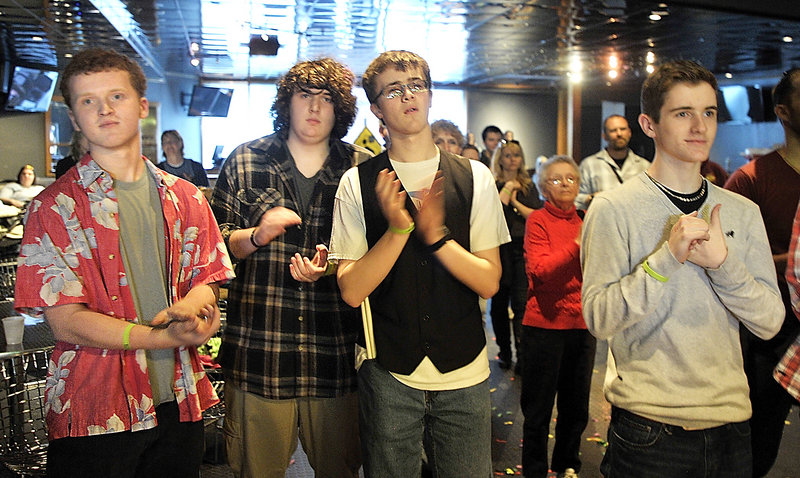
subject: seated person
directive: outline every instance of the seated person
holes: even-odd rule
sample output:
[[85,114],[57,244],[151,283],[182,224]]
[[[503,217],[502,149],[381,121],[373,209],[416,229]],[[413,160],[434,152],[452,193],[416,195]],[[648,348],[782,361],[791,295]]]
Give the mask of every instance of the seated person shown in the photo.
[[45,188],[43,186],[35,184],[36,178],[34,167],[29,164],[25,164],[19,171],[17,177],[17,182],[12,182],[5,185],[0,191],[0,200],[5,204],[13,206],[21,209]]

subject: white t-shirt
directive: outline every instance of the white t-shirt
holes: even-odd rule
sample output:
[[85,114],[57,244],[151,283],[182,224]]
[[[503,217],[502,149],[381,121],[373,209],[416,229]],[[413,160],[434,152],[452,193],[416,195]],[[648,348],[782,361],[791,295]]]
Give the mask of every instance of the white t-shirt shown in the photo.
[[[334,260],[357,260],[364,256],[369,249],[366,237],[366,229],[358,169],[354,166],[344,174],[340,182],[336,195],[329,257]],[[488,250],[510,241],[510,237],[492,173],[487,167],[478,161],[471,160],[473,178],[473,195],[470,218],[470,252]],[[464,388],[480,383],[490,375],[486,346],[471,363],[454,371],[441,373],[427,356],[410,375],[392,374],[399,381],[413,388],[423,390],[450,390]],[[411,200],[416,200],[423,190],[430,187],[439,165],[439,156],[437,148],[437,156],[428,160],[410,163],[390,161]],[[364,350],[358,350],[363,359]]]

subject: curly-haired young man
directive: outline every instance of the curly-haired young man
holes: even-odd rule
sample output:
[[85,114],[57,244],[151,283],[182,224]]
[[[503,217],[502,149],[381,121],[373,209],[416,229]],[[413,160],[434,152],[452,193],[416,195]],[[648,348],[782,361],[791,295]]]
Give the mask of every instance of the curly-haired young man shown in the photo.
[[367,151],[341,141],[356,117],[355,98],[351,92],[354,76],[347,68],[330,58],[298,63],[280,80],[273,108],[275,133],[238,146],[223,165],[212,196],[212,206],[236,266],[237,278],[230,284],[226,323],[220,357],[226,376],[226,440],[229,462],[239,476],[283,477],[297,444],[298,433],[309,461],[318,476],[356,477],[360,466],[354,348],[359,322],[355,310],[342,302],[332,267],[328,265],[326,245],[330,238],[334,195],[340,178],[350,166],[369,156]]

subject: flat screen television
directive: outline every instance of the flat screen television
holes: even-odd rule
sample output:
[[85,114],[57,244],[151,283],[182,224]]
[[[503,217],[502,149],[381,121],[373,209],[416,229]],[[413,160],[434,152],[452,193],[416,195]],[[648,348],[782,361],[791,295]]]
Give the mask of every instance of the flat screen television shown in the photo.
[[5,110],[27,112],[44,112],[48,110],[58,79],[58,72],[35,67],[14,65],[10,75],[11,79],[5,104]]
[[233,92],[232,88],[218,88],[199,85],[195,85],[193,89],[188,116],[196,116],[227,117]]

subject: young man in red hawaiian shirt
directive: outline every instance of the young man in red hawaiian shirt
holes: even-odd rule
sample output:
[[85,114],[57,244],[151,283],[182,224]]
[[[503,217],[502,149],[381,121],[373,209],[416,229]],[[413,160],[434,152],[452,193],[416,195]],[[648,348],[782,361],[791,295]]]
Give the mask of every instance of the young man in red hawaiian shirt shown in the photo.
[[216,282],[231,280],[234,274],[216,223],[204,196],[192,184],[161,171],[141,155],[140,119],[147,117],[146,80],[139,65],[114,51],[94,49],[78,53],[63,72],[62,89],[74,126],[89,140],[89,154],[31,202],[20,253],[15,300],[16,309],[32,315],[44,315],[57,340],[49,366],[45,410],[49,436],[47,476],[198,476],[203,453],[202,411],[218,401],[199,360],[195,346],[206,342],[219,328]]

